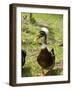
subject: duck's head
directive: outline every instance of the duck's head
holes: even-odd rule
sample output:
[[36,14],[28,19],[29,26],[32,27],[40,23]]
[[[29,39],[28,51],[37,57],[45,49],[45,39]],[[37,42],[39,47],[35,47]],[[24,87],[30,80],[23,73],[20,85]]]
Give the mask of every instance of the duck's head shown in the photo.
[[38,34],[36,36],[35,41],[39,41],[37,40],[42,39],[42,43],[48,44],[47,43],[47,38],[49,31],[46,27],[42,27]]
[[49,32],[47,28],[44,27],[42,28],[41,29],[39,33],[40,33],[40,37],[44,37],[48,35],[48,31]]

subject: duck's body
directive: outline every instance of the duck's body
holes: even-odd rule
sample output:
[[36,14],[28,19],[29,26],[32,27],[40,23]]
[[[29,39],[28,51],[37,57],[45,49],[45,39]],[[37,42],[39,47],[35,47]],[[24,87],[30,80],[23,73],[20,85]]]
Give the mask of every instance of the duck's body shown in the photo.
[[44,75],[44,70],[43,69],[47,69],[48,71],[52,70],[55,64],[55,57],[54,50],[53,48],[50,52],[47,48],[47,39],[48,29],[46,28],[42,28],[41,30],[38,38],[41,38],[42,40],[41,44],[42,42],[41,46],[41,50],[37,58],[37,61],[38,63],[41,67],[42,68],[42,72]]
[[38,63],[41,67],[45,69],[49,69],[53,67],[55,64],[55,54],[54,56],[51,50],[51,52],[47,50],[49,49],[46,48],[45,49],[41,49],[41,50],[37,58]]
[[22,49],[21,51],[22,57],[21,55],[22,59],[22,67],[23,67],[25,63],[26,51]]

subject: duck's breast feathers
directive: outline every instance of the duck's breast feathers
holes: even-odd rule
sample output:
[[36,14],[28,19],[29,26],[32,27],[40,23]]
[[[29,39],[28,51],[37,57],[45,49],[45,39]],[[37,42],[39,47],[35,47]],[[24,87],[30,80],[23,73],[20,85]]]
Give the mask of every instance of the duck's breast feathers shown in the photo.
[[46,47],[44,50],[43,48],[39,54],[38,58],[37,59],[38,62],[41,67],[45,68],[49,67],[54,64],[55,60],[55,56],[51,53],[53,52],[48,51],[48,49]]

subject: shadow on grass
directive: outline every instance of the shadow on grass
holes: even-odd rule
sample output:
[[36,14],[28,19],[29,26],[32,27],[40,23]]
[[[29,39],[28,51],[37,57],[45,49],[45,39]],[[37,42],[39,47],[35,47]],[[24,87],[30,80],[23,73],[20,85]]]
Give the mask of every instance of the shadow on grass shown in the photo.
[[29,67],[26,67],[22,68],[22,75],[20,76],[24,77],[28,77],[32,76],[31,72],[31,68]]
[[46,73],[45,76],[49,76],[56,75],[62,75],[63,73],[63,69],[61,68],[58,68],[54,69]]

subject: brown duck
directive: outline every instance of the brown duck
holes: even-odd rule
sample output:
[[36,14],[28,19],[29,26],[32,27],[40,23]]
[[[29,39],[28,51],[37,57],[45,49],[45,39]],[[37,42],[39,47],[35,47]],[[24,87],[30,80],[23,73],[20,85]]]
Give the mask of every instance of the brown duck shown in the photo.
[[55,64],[55,58],[54,49],[53,49],[50,51],[48,50],[47,45],[47,38],[48,32],[49,32],[47,28],[44,27],[40,29],[42,30],[39,32],[39,35],[37,35],[37,39],[41,39],[41,50],[37,58],[37,61],[40,66],[41,66],[42,70],[42,74],[44,77],[45,74],[44,69],[49,70],[47,71],[51,71],[53,68]]

